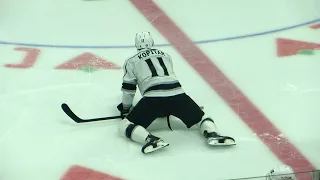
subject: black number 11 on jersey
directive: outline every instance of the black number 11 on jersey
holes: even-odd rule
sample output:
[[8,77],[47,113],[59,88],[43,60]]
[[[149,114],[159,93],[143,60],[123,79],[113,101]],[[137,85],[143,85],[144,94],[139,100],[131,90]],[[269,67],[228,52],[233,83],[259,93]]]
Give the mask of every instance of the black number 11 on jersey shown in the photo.
[[[148,59],[146,60],[145,60],[152,74],[152,78],[153,77],[159,76],[156,69],[151,60],[152,59]],[[167,69],[162,58],[161,57],[157,57],[158,61],[162,68],[165,76],[169,76],[169,74]]]

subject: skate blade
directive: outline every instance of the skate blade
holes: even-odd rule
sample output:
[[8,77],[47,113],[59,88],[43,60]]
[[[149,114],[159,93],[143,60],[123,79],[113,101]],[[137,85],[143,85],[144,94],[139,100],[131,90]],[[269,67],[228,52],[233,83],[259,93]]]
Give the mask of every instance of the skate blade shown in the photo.
[[208,142],[209,145],[216,146],[227,146],[236,145],[235,141],[234,141],[230,139],[226,139],[224,143],[219,143],[219,141],[214,139],[210,140]]
[[154,148],[152,145],[150,145],[145,148],[143,153],[146,154],[156,151],[165,147],[169,146],[169,144],[167,143],[158,143],[158,146]]

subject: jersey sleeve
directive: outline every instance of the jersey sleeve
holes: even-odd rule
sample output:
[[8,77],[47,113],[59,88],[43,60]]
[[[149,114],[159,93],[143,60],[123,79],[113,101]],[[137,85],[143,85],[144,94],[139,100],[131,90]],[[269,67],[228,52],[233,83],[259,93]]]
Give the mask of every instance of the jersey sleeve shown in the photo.
[[127,60],[124,65],[123,68],[124,74],[123,79],[121,91],[123,92],[122,101],[124,108],[130,108],[132,105],[133,99],[136,92],[137,84],[137,80],[135,75],[134,74],[134,69],[133,64],[129,63],[131,62]]
[[169,60],[171,66],[173,69],[173,64],[171,56],[168,54],[166,54],[166,55]]

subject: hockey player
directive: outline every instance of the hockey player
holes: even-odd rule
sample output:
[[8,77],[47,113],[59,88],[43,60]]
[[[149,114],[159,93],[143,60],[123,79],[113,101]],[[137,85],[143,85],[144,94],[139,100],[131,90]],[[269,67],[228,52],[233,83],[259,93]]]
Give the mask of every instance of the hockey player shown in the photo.
[[[155,136],[146,130],[148,127],[156,118],[173,116],[178,118],[189,128],[194,125],[198,126],[202,135],[206,138],[209,145],[235,145],[235,141],[232,137],[218,135],[217,128],[213,120],[201,110],[199,106],[184,92],[174,72],[172,60],[168,54],[158,49],[153,48],[154,42],[150,32],[142,32],[136,34],[135,41],[135,45],[138,53],[126,60],[123,67],[124,73],[122,87],[122,102],[117,107],[124,119],[120,123],[119,128],[119,132],[124,136],[136,142],[143,144],[142,153],[149,153],[169,145],[160,138]],[[142,97],[135,107],[131,108],[136,90],[136,86],[138,86]]]

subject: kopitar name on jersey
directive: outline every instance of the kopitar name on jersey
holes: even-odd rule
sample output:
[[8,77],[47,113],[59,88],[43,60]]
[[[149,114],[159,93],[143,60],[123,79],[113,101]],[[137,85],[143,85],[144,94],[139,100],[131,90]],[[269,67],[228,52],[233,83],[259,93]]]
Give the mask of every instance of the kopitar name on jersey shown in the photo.
[[138,54],[138,58],[141,59],[146,57],[150,55],[163,55],[164,56],[165,55],[164,52],[161,51],[156,49],[150,49],[148,50]]

